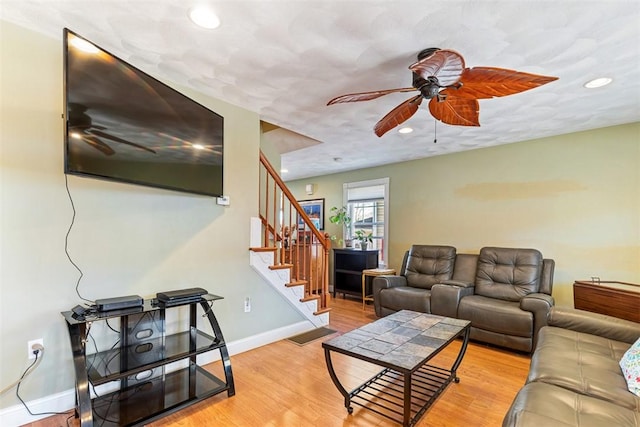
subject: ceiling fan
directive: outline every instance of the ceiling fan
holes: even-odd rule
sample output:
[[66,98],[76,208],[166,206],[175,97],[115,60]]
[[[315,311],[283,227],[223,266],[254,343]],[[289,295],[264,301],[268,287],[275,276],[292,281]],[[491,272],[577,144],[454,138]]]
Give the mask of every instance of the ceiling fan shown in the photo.
[[104,139],[132,146],[155,154],[157,152],[149,148],[126,140],[110,134],[106,132],[107,128],[93,123],[91,118],[86,112],[88,108],[82,104],[74,103],[69,103],[68,124],[68,130],[69,136],[79,139],[108,156],[114,155],[116,151],[101,139]]
[[391,93],[420,91],[420,93],[405,101],[392,110],[375,125],[374,130],[379,137],[408,119],[415,114],[423,99],[429,99],[429,111],[438,120],[451,125],[470,126],[479,126],[479,105],[478,100],[509,95],[525,91],[558,79],[557,78],[493,67],[482,67],[466,68],[464,58],[458,53],[452,50],[435,48],[429,48],[422,51],[417,55],[418,61],[408,67],[413,73],[412,87],[342,95],[329,101],[327,105],[371,100]]

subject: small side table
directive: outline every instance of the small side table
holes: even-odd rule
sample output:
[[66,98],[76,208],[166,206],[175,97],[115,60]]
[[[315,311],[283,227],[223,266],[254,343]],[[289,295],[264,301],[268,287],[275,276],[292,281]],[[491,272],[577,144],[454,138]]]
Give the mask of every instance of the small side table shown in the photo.
[[373,301],[373,297],[370,295],[366,295],[366,277],[371,276],[376,277],[374,276],[389,275],[395,275],[396,273],[395,269],[376,268],[374,269],[368,269],[362,270],[362,298],[363,310],[365,309],[366,301]]

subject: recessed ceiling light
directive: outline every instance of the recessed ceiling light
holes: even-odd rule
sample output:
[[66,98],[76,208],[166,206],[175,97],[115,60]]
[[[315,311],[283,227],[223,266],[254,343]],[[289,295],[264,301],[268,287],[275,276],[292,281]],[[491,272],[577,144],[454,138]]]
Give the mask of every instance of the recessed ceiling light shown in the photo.
[[403,134],[407,134],[413,132],[413,129],[410,127],[403,127],[398,130],[399,133]]
[[203,28],[210,29],[214,29],[220,26],[220,19],[212,9],[205,5],[200,5],[194,7],[190,9],[189,14],[190,19],[197,25]]
[[590,81],[584,84],[584,87],[589,88],[597,88],[610,84],[613,80],[612,78],[606,77],[600,77],[602,78],[597,78]]
[[287,173],[289,172],[288,169],[281,169],[280,172],[283,173]]

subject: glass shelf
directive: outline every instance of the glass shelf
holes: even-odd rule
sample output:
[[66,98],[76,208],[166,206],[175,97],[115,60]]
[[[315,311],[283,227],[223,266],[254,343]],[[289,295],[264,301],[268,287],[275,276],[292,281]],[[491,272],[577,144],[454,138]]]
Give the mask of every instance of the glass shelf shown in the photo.
[[153,368],[191,355],[213,350],[225,345],[221,340],[215,338],[197,329],[194,341],[189,330],[175,334],[146,341],[145,343],[116,348],[86,355],[86,363],[89,379],[95,386],[121,378],[125,374],[130,375],[149,370]]
[[93,418],[96,425],[105,426],[120,426],[137,424],[157,418],[167,411],[173,411],[201,399],[212,396],[229,388],[226,384],[215,376],[195,364],[191,363],[189,367],[133,384],[127,387],[99,397],[93,400]]

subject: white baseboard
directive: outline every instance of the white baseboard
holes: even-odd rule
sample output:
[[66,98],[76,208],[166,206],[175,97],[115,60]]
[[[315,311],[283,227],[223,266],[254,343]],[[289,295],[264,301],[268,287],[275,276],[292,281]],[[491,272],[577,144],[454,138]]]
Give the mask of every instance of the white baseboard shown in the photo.
[[[310,321],[302,321],[297,323],[256,335],[231,342],[227,344],[227,348],[231,356],[245,352],[298,334],[309,331],[316,328]],[[219,352],[215,351],[211,351],[198,356],[198,363],[202,365],[220,360]]]
[[[33,413],[54,412],[63,412],[68,411],[74,407],[75,403],[75,390],[71,389],[37,399],[25,402]],[[31,416],[22,404],[19,404],[0,410],[0,425],[10,427],[20,426],[32,422],[51,416],[52,415],[41,415]]]
[[[282,339],[314,329],[316,327],[309,321],[302,321],[297,323],[242,339],[228,343],[227,348],[231,356],[245,352]],[[70,389],[55,394],[25,402],[33,413],[52,412],[63,412],[71,410],[75,405],[75,389]],[[47,415],[31,416],[22,404],[0,409],[0,426],[7,427],[15,427],[30,423],[51,416]],[[219,352],[212,351],[198,356],[198,364],[205,364],[220,360]]]

